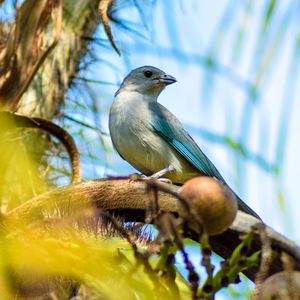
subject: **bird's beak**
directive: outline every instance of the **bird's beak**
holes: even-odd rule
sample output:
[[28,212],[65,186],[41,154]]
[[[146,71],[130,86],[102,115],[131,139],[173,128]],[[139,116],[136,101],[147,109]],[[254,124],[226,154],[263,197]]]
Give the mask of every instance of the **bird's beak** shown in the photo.
[[156,81],[157,81],[158,84],[162,84],[167,85],[175,83],[177,81],[176,78],[170,75],[166,74],[162,75],[153,79]]

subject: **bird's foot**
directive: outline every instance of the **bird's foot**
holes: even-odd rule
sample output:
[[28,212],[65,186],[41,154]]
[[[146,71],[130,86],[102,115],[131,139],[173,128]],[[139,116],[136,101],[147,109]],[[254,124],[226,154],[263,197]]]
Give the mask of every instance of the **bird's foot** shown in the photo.
[[162,178],[157,178],[160,182],[168,184],[173,184],[171,180],[170,179],[161,177]]
[[172,184],[172,181],[171,180],[167,178],[161,177],[158,178],[158,177],[154,175],[148,176],[142,175],[142,180],[158,180],[160,182],[168,184]]
[[147,176],[142,174],[134,173],[129,176],[129,181],[132,182],[140,181],[153,180],[158,180],[160,182],[168,184],[172,184],[172,181],[170,179],[161,177],[159,178],[157,178],[157,176],[150,175],[152,176]]
[[169,184],[172,184],[172,181],[170,179],[163,177],[161,176],[163,176],[167,173],[174,171],[174,167],[170,165],[170,166],[167,167],[151,175],[150,178],[159,180],[161,182]]

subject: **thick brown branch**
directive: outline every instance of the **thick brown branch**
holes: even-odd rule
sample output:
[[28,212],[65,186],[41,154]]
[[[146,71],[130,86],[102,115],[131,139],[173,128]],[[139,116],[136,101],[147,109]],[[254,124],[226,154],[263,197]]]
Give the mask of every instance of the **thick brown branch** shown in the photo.
[[[48,215],[55,214],[56,210],[66,211],[70,214],[78,212],[78,210],[88,206],[95,206],[121,216],[126,221],[145,221],[145,211],[149,208],[149,200],[146,189],[145,183],[122,179],[103,179],[81,183],[71,186],[56,189],[38,196],[9,212],[7,216],[20,220],[35,221],[44,216],[43,212],[47,211]],[[230,229],[223,234],[211,237],[210,241],[213,251],[225,258],[229,257],[234,249],[240,242],[239,236],[243,233],[253,232],[253,226],[261,221],[240,211]],[[271,242],[272,249],[280,252],[285,251],[295,259],[295,269],[300,270],[300,249],[292,242],[269,227],[266,227],[266,231]],[[158,192],[158,205],[161,211],[170,212],[178,217],[178,203],[177,198],[165,192]],[[253,253],[261,249],[261,243],[259,234],[256,235],[251,245],[251,250],[249,254]],[[270,267],[269,273],[271,274],[282,270],[282,266],[279,257],[275,259]],[[257,269],[245,271],[245,273],[250,279],[254,280]],[[193,239],[198,242],[200,238],[194,233],[186,230],[185,235]],[[173,185],[163,185],[174,192],[178,191],[178,187]]]

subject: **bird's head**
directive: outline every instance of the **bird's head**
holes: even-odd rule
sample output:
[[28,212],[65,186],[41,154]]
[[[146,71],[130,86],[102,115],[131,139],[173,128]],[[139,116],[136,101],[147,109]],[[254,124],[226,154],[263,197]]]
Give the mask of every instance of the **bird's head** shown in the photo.
[[163,71],[157,68],[150,66],[144,66],[133,70],[126,76],[117,92],[117,94],[122,91],[132,91],[155,97],[157,97],[164,88],[168,85],[176,82],[176,79],[172,76],[167,74]]

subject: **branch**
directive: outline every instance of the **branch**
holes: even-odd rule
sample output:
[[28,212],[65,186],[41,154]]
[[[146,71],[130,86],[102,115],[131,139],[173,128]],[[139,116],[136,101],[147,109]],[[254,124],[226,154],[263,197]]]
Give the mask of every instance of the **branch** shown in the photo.
[[[69,214],[73,214],[88,206],[100,208],[122,217],[124,221],[131,222],[135,221],[144,222],[145,220],[146,212],[149,208],[149,196],[147,193],[147,187],[145,183],[124,179],[103,179],[101,180],[89,181],[70,186],[58,188],[54,190],[40,195],[14,209],[7,214],[7,217],[20,221],[38,221],[45,217],[45,211],[49,215],[53,215],[58,212],[66,212]],[[239,211],[234,222],[228,230],[222,234],[210,237],[210,243],[214,252],[224,258],[228,258],[240,242],[239,236],[244,233],[255,232],[251,247],[249,254],[259,251],[262,247],[260,235],[254,231],[253,226],[261,223],[258,219]],[[271,244],[272,250],[280,253],[285,252],[292,256],[295,261],[295,270],[300,270],[300,248],[292,242],[266,225],[266,231]],[[161,212],[168,212],[173,214],[178,218],[178,199],[169,193],[158,191],[158,206]],[[274,258],[269,270],[269,275],[283,270],[280,259],[280,255]],[[186,228],[184,235],[198,242],[200,237]],[[246,276],[254,281],[257,268],[245,271]],[[176,193],[180,187],[173,185],[161,184],[164,188]]]
[[80,168],[80,156],[75,142],[72,136],[65,130],[59,126],[50,121],[41,118],[35,117],[29,117],[4,111],[0,111],[1,124],[0,125],[0,132],[10,130],[14,128],[37,128],[42,130],[50,134],[55,137],[63,144],[67,151],[69,155],[72,172],[72,184],[77,183],[81,181]]

